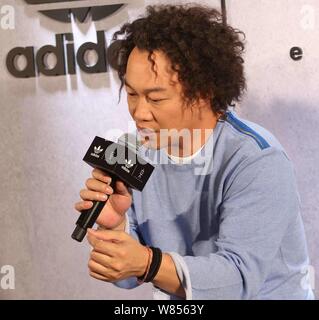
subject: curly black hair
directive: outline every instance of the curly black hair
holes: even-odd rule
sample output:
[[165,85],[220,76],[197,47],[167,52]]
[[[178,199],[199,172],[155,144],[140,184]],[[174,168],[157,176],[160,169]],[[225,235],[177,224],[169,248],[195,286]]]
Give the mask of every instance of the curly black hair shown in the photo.
[[245,34],[237,29],[235,29],[223,22],[222,16],[218,10],[207,6],[190,3],[185,5],[152,5],[146,7],[146,15],[130,23],[125,23],[118,31],[113,34],[112,42],[107,51],[108,62],[113,69],[117,71],[121,84],[119,95],[123,87],[128,58],[134,47],[150,52],[148,58],[152,63],[154,73],[154,62],[151,57],[154,50],[159,50],[165,53],[171,63],[172,70],[178,72],[178,77],[183,89],[183,96],[186,101],[191,102],[200,98],[209,99],[211,107],[214,113],[224,116],[229,106],[233,106],[234,101],[239,101],[246,86],[242,55],[244,51]]

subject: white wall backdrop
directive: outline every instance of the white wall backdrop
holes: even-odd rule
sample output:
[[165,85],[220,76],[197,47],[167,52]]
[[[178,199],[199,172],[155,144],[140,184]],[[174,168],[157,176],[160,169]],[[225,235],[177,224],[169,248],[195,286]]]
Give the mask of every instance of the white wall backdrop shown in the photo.
[[[107,42],[122,23],[137,17],[143,11],[146,5],[165,1],[120,1],[127,4],[125,8],[100,21],[93,22],[89,19],[83,23],[75,21],[69,24],[58,22],[39,14],[35,8],[20,0],[0,0],[0,67],[0,178],[0,266],[11,265],[15,270],[15,290],[0,288],[0,299],[151,299],[151,290],[149,284],[133,290],[124,290],[88,277],[87,264],[90,248],[86,241],[80,244],[70,238],[77,216],[72,204],[79,199],[78,193],[92,170],[81,160],[94,135],[107,136],[110,129],[127,130],[130,118],[126,106],[126,97],[123,90],[121,103],[117,104],[119,83],[114,73],[86,74],[78,69],[75,75],[52,77],[42,76],[25,79],[14,78],[7,70],[5,63],[7,53],[14,47],[34,46],[36,51],[42,46],[55,43],[55,34],[73,32],[75,48],[88,41],[96,42],[96,30],[104,30]],[[317,164],[319,160],[319,113],[318,109],[319,57],[319,4],[317,0],[240,0],[227,0],[228,21],[234,26],[244,31],[247,37],[246,72],[248,79],[248,91],[237,111],[245,117],[259,123],[272,131],[284,145],[294,162],[303,204],[303,214],[313,269],[319,271],[319,256],[317,251],[319,222],[318,209],[319,170]],[[15,18],[14,29],[5,29],[6,5],[13,7]],[[293,46],[302,47],[304,57],[299,61],[293,61],[288,53]],[[116,2],[117,1],[81,1],[92,6]],[[204,2],[220,8],[220,0]],[[40,6],[53,8],[53,4]],[[78,5],[69,3],[68,7]],[[173,1],[179,3],[188,1]]]
[[[247,39],[246,66],[248,81],[248,92],[239,109],[239,113],[249,119],[259,123],[274,133],[281,142],[294,162],[302,204],[302,211],[308,243],[311,261],[311,273],[312,283],[318,298],[319,294],[319,253],[318,249],[319,239],[319,170],[318,166],[319,160],[319,44],[319,2],[315,0],[304,1],[300,0],[245,0],[241,1],[227,0],[228,14],[228,21],[246,33]],[[295,61],[290,58],[290,49],[297,46],[303,49],[303,58],[299,61]]]

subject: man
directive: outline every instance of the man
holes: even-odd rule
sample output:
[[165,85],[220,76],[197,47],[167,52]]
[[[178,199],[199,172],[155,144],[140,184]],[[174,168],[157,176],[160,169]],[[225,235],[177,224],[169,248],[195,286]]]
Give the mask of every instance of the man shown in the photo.
[[[216,10],[202,6],[186,5],[182,6],[163,5],[148,7],[146,16],[126,24],[115,34],[109,54],[110,64],[117,72],[127,92],[128,106],[143,142],[146,156],[156,156],[155,171],[141,193],[130,190],[119,180],[114,190],[109,186],[110,178],[100,170],[94,170],[80,194],[82,200],[74,206],[79,211],[90,208],[93,200],[108,200],[98,219],[99,230],[89,230],[88,239],[93,248],[88,265],[92,277],[125,288],[133,288],[144,282],[153,282],[155,299],[313,299],[312,292],[304,280],[308,262],[306,243],[300,212],[299,199],[292,164],[279,142],[266,130],[255,124],[238,118],[230,109],[231,103],[239,100],[245,87],[242,53],[244,48],[240,32],[222,23],[220,14]],[[192,134],[175,136],[183,130]]]

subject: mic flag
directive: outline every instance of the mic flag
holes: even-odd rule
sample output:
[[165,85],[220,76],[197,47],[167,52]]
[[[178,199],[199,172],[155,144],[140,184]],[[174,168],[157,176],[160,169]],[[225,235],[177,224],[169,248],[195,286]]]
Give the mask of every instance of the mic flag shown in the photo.
[[[116,180],[121,180],[130,188],[142,191],[146,183],[150,177],[154,169],[154,167],[143,159],[137,153],[139,146],[136,136],[125,134],[119,138],[118,143],[113,142],[96,136],[83,159],[85,162],[94,168],[98,168],[106,173],[112,178],[111,186],[114,190]],[[106,201],[93,201],[93,205],[90,209],[82,211],[76,223],[76,227],[72,235],[73,239],[81,242],[85,236],[88,228],[92,228],[101,211],[106,203]]]

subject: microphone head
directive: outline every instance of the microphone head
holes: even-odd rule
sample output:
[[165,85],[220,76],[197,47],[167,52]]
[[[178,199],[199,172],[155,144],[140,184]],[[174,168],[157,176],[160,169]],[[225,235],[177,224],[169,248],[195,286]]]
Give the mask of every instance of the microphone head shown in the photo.
[[141,146],[142,145],[137,136],[131,133],[125,133],[118,138],[118,144],[122,145],[126,147],[135,152],[137,152]]

